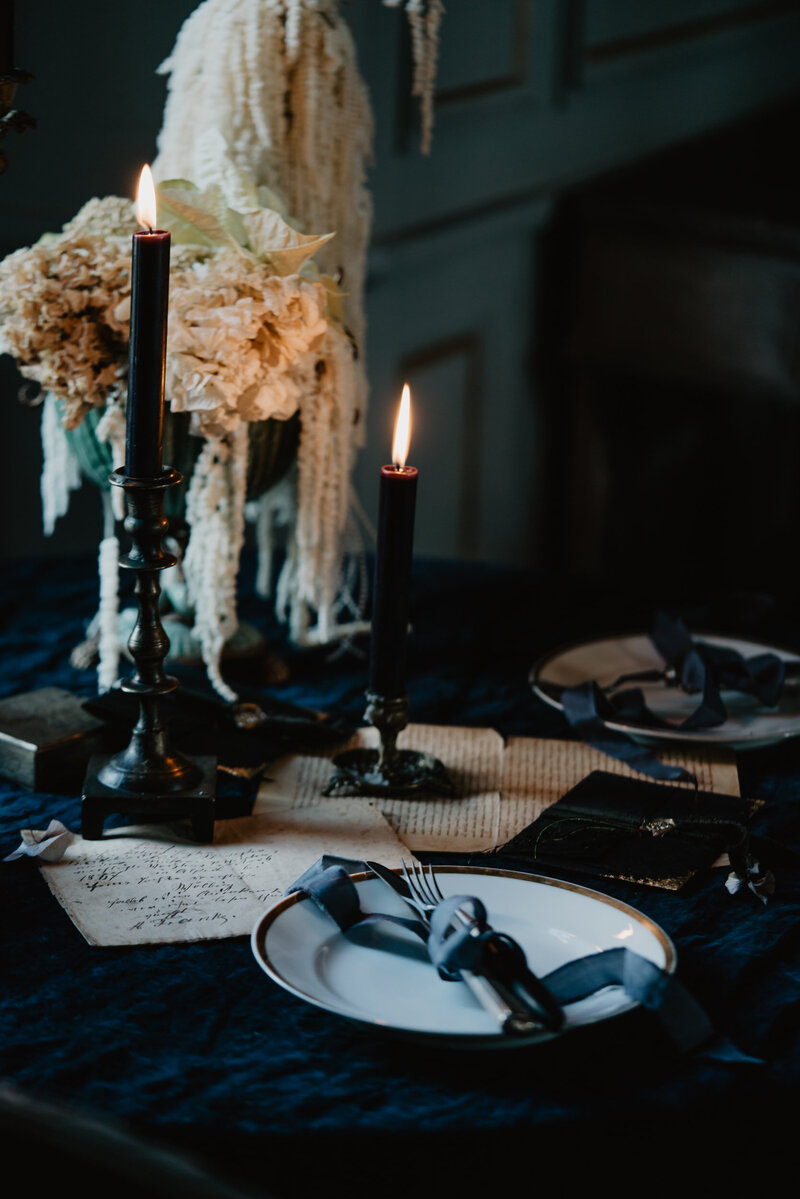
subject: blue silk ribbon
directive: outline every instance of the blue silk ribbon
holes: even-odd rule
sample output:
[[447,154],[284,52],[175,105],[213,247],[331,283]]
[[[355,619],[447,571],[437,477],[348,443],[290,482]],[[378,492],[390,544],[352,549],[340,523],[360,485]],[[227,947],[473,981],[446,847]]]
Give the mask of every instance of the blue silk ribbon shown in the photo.
[[[506,968],[524,983],[529,972],[523,949],[511,938],[490,928],[483,903],[475,897],[451,896],[435,909],[429,929],[422,921],[381,913],[363,913],[355,885],[341,861],[352,871],[366,870],[366,864],[325,855],[298,879],[286,893],[303,892],[347,935],[361,925],[388,921],[406,928],[425,941],[431,962],[449,977],[457,977],[461,969],[479,973],[487,969],[487,946],[502,944]],[[762,1060],[745,1055],[717,1033],[704,1010],[675,977],[642,956],[624,948],[603,951],[572,961],[538,980],[558,1005],[568,1005],[611,985],[620,985],[630,998],[655,1015],[678,1052],[694,1052],[730,1064],[764,1065]],[[468,904],[484,928],[479,938],[454,925],[455,910]]]
[[[580,739],[646,775],[659,780],[697,782],[694,774],[682,767],[665,765],[650,751],[619,730],[609,728],[608,723],[626,723],[654,729],[679,729],[689,732],[720,726],[728,717],[721,694],[722,689],[734,690],[751,695],[768,708],[777,704],[785,678],[785,662],[775,654],[763,653],[746,658],[733,649],[693,640],[683,621],[660,611],[654,618],[650,639],[664,662],[664,671],[654,673],[669,685],[680,686],[684,692],[701,696],[697,708],[679,725],[671,725],[657,717],[648,707],[640,688],[632,687],[608,695],[592,680],[563,690],[560,697],[565,718]],[[654,670],[645,670],[638,677],[652,679]],[[637,675],[631,674],[627,681],[635,682]]]
[[666,670],[686,693],[703,695],[699,706],[680,726],[688,730],[714,727],[726,721],[727,712],[720,693],[723,688],[751,695],[766,707],[774,707],[778,702],[785,678],[786,664],[778,655],[769,652],[754,655],[748,658],[729,647],[719,646],[693,639],[682,621],[661,611],[656,613],[650,638],[665,663]]

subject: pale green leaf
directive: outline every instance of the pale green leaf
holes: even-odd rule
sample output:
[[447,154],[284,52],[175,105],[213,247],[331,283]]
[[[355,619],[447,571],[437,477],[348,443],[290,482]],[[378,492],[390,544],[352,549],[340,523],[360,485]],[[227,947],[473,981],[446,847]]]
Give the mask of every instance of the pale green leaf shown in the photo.
[[256,190],[257,203],[256,207],[271,209],[287,220],[289,215],[284,205],[275,192],[265,185],[259,185]]
[[305,262],[321,248],[335,234],[309,235],[300,233],[291,227],[276,211],[264,208],[256,212],[244,214],[242,219],[250,248],[259,258],[267,260],[278,275],[286,276],[298,273]]
[[343,293],[334,279],[330,275],[320,274],[317,279],[325,289],[327,296],[327,312],[330,318],[339,324],[344,325],[343,297],[348,293]]
[[199,192],[199,188],[191,181],[177,178],[158,182],[156,186],[157,191],[165,190],[186,191]]
[[217,247],[222,246],[244,253],[242,246],[229,226],[230,220],[219,189],[209,189],[205,192],[182,188],[166,189],[162,187],[157,190],[159,223],[169,230],[177,243]]

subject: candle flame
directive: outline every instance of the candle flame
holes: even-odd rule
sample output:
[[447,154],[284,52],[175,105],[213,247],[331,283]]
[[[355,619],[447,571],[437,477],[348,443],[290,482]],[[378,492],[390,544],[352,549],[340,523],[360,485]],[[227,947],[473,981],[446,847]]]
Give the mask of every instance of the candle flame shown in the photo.
[[145,164],[141,173],[137,190],[136,213],[138,222],[152,231],[157,227],[157,210],[155,188],[149,165]]
[[403,388],[400,405],[395,425],[392,452],[392,458],[394,466],[400,468],[405,467],[410,443],[411,422],[410,399],[410,390],[407,383]]

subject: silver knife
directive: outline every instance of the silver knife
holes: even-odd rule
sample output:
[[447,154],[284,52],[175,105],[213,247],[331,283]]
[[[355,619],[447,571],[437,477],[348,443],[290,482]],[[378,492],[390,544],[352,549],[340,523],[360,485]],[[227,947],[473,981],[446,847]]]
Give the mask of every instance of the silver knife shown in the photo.
[[[504,1033],[515,1035],[527,1035],[543,1030],[544,1026],[527,1008],[520,1007],[519,1001],[504,988],[483,976],[464,970],[459,972],[461,978],[482,1006],[496,1021]],[[427,927],[430,923],[429,913],[415,899],[402,878],[391,870],[377,862],[365,861],[368,868],[383,882],[402,898]]]

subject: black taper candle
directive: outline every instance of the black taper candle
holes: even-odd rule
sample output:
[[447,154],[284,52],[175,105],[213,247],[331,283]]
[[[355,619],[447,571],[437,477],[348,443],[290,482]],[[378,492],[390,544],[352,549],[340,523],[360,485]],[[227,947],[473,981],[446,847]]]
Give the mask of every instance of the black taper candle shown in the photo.
[[380,475],[379,507],[373,599],[369,687],[371,691],[386,698],[397,698],[405,695],[406,652],[412,564],[415,505],[418,473],[416,467],[383,465]]
[[[125,474],[137,478],[154,478],[161,473],[162,463],[165,365],[169,285],[170,233],[152,228],[134,233],[132,241],[131,304]],[[136,209],[140,223],[154,225],[156,220],[154,191],[149,169],[144,168]],[[148,210],[145,189],[149,189],[149,198],[152,208]]]
[[156,477],[162,470],[164,387],[170,252],[170,233],[156,230],[149,232],[137,232],[133,236],[131,309],[126,442],[126,474],[135,477]]
[[378,525],[373,593],[370,668],[365,721],[379,732],[378,748],[345,750],[333,758],[335,769],[324,791],[324,795],[351,795],[408,796],[423,792],[451,796],[456,792],[443,764],[429,753],[397,747],[398,735],[407,728],[410,704],[406,689],[406,658],[413,552],[413,536],[418,471],[406,465],[411,433],[410,389],[404,385],[392,447],[393,465],[383,465],[380,475]]

